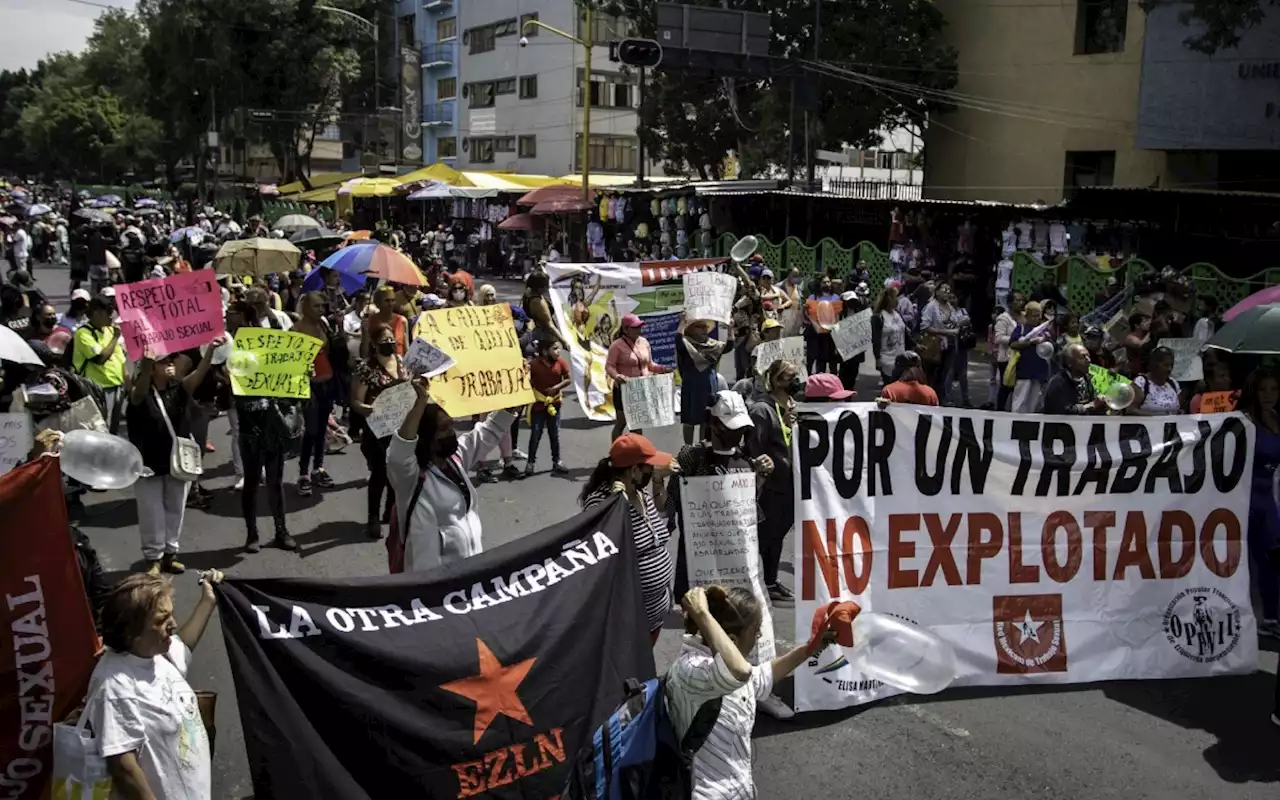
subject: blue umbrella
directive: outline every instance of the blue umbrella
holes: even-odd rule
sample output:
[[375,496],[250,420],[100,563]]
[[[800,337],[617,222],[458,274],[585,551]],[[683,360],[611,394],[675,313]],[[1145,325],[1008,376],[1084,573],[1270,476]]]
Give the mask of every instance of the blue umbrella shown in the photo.
[[35,217],[50,213],[54,210],[50,206],[43,204],[31,205],[27,210],[27,217]]
[[95,200],[92,204],[92,208],[105,208],[114,207],[114,204],[104,199],[100,199]]
[[112,194],[107,194],[98,198],[99,201],[111,205],[119,205],[123,202],[120,196]]
[[[338,271],[341,286],[345,295],[349,296],[363,288],[367,279],[361,274]],[[304,280],[302,287],[305,292],[320,291],[325,288],[324,277],[324,271],[330,268],[322,266],[311,271]]]
[[135,204],[135,208],[154,208],[159,206],[158,201],[150,198],[141,198]]
[[202,241],[206,234],[204,230],[196,226],[191,226],[179,229],[173,232],[170,236],[170,242],[175,243],[185,238],[190,240],[192,245],[197,245]]

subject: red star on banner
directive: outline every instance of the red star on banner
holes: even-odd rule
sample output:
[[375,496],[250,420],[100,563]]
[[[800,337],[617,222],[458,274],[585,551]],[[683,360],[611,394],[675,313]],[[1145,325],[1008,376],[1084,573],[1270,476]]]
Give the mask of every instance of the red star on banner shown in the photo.
[[509,666],[503,666],[484,642],[477,637],[479,661],[479,674],[441,685],[443,690],[471,699],[477,705],[474,723],[474,743],[478,744],[483,734],[500,713],[532,726],[533,722],[516,692],[537,659],[531,658]]

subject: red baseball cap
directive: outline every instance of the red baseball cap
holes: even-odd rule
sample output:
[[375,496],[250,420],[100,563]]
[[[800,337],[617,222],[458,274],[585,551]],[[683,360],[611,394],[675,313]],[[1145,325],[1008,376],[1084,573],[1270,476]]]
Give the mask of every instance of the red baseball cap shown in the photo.
[[827,373],[819,373],[808,377],[805,384],[805,399],[819,399],[842,400],[855,396],[855,391],[845,389],[837,376]]
[[625,433],[614,441],[609,451],[609,457],[613,466],[623,468],[634,466],[640,464],[647,464],[655,466],[665,466],[672,461],[672,454],[658,451],[649,439],[638,433]]
[[644,321],[638,316],[632,313],[628,313],[623,316],[620,325],[622,328],[641,327],[644,325]]

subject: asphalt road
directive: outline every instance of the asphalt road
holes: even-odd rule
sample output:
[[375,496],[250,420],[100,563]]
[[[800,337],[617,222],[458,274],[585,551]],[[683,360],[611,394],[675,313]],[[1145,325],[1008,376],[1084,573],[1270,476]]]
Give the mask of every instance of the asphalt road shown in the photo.
[[[756,728],[755,776],[761,799],[794,796],[845,798],[871,793],[880,800],[1027,798],[1037,799],[1270,800],[1280,797],[1280,730],[1267,721],[1278,662],[1274,643],[1264,642],[1260,672],[1249,676],[1191,681],[1117,682],[1055,688],[951,690],[935,697],[897,698],[852,711],[804,714],[787,723],[761,717]],[[214,421],[211,435],[219,451],[206,457],[207,485],[217,493],[210,511],[189,511],[182,535],[182,558],[191,572],[175,581],[179,619],[198,598],[194,570],[215,567],[237,576],[359,576],[386,572],[384,545],[362,535],[366,468],[356,446],[325,461],[337,487],[302,499],[292,489],[297,463],[286,468],[286,498],[291,530],[303,546],[297,555],[266,547],[257,555],[241,553],[244,531],[230,460],[226,417]],[[567,403],[561,439],[571,475],[564,478],[545,473],[519,482],[480,486],[480,510],[488,549],[562,519],[575,504],[582,480],[609,445],[609,425],[586,422],[574,404]],[[197,652],[190,678],[195,688],[219,691],[213,795],[216,799],[252,796],[233,684],[216,616]],[[88,517],[83,524],[110,572],[137,568],[140,557],[135,508],[131,493],[91,494]],[[62,310],[68,293],[65,270],[37,269],[36,279]],[[674,657],[680,640],[674,615],[656,650],[660,670]],[[677,427],[650,432],[658,448],[674,451],[681,443]],[[794,616],[787,610],[774,616],[778,637],[794,640]],[[985,366],[972,366],[976,402],[985,395]],[[503,299],[519,295],[517,284],[501,283]],[[268,512],[262,498],[261,525],[270,532]],[[875,388],[869,383],[859,395],[873,398]],[[786,555],[782,569],[789,577],[791,556]],[[792,689],[785,683],[779,693],[788,698]]]

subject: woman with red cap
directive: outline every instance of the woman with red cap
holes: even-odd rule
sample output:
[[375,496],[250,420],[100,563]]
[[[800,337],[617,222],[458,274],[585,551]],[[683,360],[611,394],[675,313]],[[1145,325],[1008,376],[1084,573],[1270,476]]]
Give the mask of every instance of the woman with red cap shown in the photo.
[[584,510],[607,501],[619,493],[626,497],[630,507],[630,519],[637,550],[637,561],[649,633],[655,645],[671,605],[671,585],[674,575],[674,566],[667,551],[670,529],[664,515],[658,512],[667,505],[666,478],[679,472],[671,455],[657,450],[647,438],[637,433],[628,433],[615,439],[607,456],[599,462],[584,487],[579,499]]
[[612,435],[616,440],[627,428],[622,399],[622,386],[627,380],[670,371],[667,367],[653,362],[650,344],[641,334],[643,319],[632,313],[623,315],[618,336],[609,348],[606,361],[606,374],[613,383],[613,399],[616,417]]

